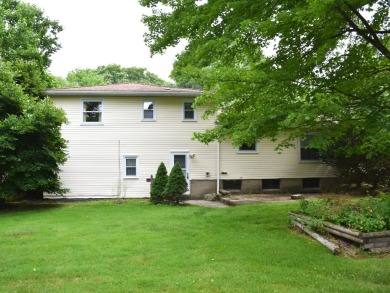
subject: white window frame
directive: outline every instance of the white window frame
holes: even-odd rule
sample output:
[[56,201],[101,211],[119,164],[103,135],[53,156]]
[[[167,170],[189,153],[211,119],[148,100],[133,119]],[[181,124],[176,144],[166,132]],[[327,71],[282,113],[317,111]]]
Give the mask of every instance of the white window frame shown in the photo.
[[194,104],[195,100],[193,99],[186,99],[182,101],[182,120],[185,121],[191,121],[189,122],[197,121],[197,113],[196,109],[193,108],[194,118],[185,118],[185,105],[186,103],[190,103]]
[[[143,99],[141,102],[141,120],[144,121],[156,121],[156,103],[154,99]],[[153,118],[145,118],[144,115],[144,104],[145,102],[149,102],[153,103]]]
[[[123,154],[122,173],[123,171],[122,177],[125,179],[135,179],[139,178],[139,155],[137,154],[125,154],[124,156]],[[135,159],[136,161],[136,174],[134,175],[126,175],[126,172],[127,168],[126,163],[127,159]]]
[[[303,140],[302,139],[298,139],[298,145],[299,149],[298,154],[299,158],[299,162],[304,163],[316,163],[321,162],[321,158],[319,156],[319,158],[314,160],[310,160],[302,159],[302,155],[301,150],[302,150],[302,146],[301,144]],[[315,133],[309,133],[306,138],[305,140],[310,136],[312,137],[316,135]]]
[[[96,99],[81,99],[81,114],[80,112],[81,118],[81,125],[103,125],[104,117],[104,100],[103,98],[100,98]],[[92,122],[84,121],[84,103],[86,102],[100,102],[101,104],[101,121],[97,122]]]
[[255,149],[256,150],[241,150],[239,146],[237,149],[237,153],[242,154],[256,154],[260,151],[257,150],[259,149],[258,142],[256,142],[254,143]]

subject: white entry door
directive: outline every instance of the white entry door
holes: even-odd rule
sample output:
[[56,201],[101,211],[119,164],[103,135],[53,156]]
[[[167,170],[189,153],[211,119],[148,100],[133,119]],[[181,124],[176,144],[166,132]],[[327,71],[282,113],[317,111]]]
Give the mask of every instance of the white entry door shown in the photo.
[[188,152],[171,152],[171,169],[172,169],[175,163],[179,163],[179,164],[186,179],[187,183],[187,191],[183,194],[187,195],[190,194],[190,183],[189,164],[189,159]]

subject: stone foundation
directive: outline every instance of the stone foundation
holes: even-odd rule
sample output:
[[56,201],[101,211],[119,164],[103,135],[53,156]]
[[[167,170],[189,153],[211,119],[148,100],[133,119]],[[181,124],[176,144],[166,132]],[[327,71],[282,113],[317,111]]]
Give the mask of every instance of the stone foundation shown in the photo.
[[[241,179],[241,190],[234,190],[234,192],[238,192],[244,194],[276,193],[304,193],[325,192],[337,185],[337,178],[319,178],[319,188],[303,189],[302,182],[302,178],[285,178],[280,180],[280,189],[264,190],[262,188],[262,179]],[[191,193],[190,198],[196,199],[203,198],[204,194],[215,193],[217,187],[216,180],[191,180]],[[224,188],[221,179],[220,184],[220,189]]]

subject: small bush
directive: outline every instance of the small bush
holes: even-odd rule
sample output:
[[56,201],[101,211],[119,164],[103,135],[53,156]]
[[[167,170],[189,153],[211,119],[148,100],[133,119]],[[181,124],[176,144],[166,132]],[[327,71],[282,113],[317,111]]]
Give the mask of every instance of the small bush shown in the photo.
[[157,172],[152,184],[150,195],[150,201],[155,204],[163,203],[164,201],[163,193],[166,187],[168,181],[168,177],[167,170],[165,164],[161,162],[157,170]]
[[167,203],[174,204],[179,204],[180,202],[183,198],[183,193],[186,191],[187,187],[187,183],[180,166],[177,162],[172,169],[168,178],[168,181],[165,189],[163,195],[164,195],[164,199]]

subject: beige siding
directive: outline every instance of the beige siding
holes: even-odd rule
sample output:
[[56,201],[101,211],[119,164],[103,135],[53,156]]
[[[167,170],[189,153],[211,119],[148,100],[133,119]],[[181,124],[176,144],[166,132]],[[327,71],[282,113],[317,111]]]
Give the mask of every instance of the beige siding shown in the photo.
[[[194,122],[182,121],[182,98],[159,97],[153,98],[156,103],[157,122],[141,121],[141,102],[145,98],[129,97],[104,97],[103,125],[81,125],[81,97],[53,97],[55,104],[64,109],[70,124],[63,126],[63,137],[69,141],[68,150],[70,157],[62,169],[61,178],[65,187],[71,189],[67,196],[88,197],[103,197],[121,195],[125,195],[129,197],[149,197],[150,183],[145,180],[155,173],[160,162],[164,162],[169,170],[171,150],[187,151],[191,154],[195,154],[194,158],[189,160],[190,167],[189,171],[190,179],[206,179],[206,172],[210,172],[210,179],[216,179],[216,144],[208,146],[192,140],[193,132],[212,127],[214,121],[203,121],[199,118],[202,113],[201,109],[197,111],[198,121]],[[139,161],[139,175],[137,179],[123,178],[123,158],[125,154],[138,155]]]
[[[71,189],[67,196],[72,197],[112,197],[116,196],[137,197],[149,197],[150,185],[147,179],[154,175],[160,162],[164,162],[169,170],[170,164],[171,151],[186,151],[195,157],[189,160],[189,175],[191,180],[216,179],[217,153],[217,144],[213,143],[207,146],[193,140],[193,132],[205,130],[214,126],[214,120],[204,121],[200,118],[205,109],[197,109],[198,121],[194,122],[182,121],[182,104],[185,99],[174,97],[154,97],[156,108],[156,121],[141,121],[141,101],[149,99],[138,97],[104,97],[103,125],[81,125],[81,101],[85,97],[53,97],[55,104],[65,110],[69,121],[62,129],[64,138],[69,141],[68,147],[69,159],[62,168],[61,177],[64,187]],[[237,152],[230,142],[223,142],[220,147],[220,171],[228,173],[220,175],[220,179],[271,179],[317,177],[333,177],[332,169],[320,163],[299,163],[298,149],[291,148],[283,151],[282,155],[274,151],[276,144],[268,141],[259,142],[258,153],[252,154],[242,154]],[[123,178],[123,155],[137,155],[139,160],[139,178]],[[211,173],[209,177],[205,176],[207,172]]]
[[221,174],[221,179],[271,179],[294,178],[299,178],[334,177],[332,169],[328,166],[319,162],[300,162],[299,157],[299,151],[298,147],[285,149],[279,154],[275,149],[278,143],[265,140],[258,143],[257,153],[238,153],[237,149],[232,146],[231,142],[225,142],[221,144],[221,172],[225,172],[228,174]]

